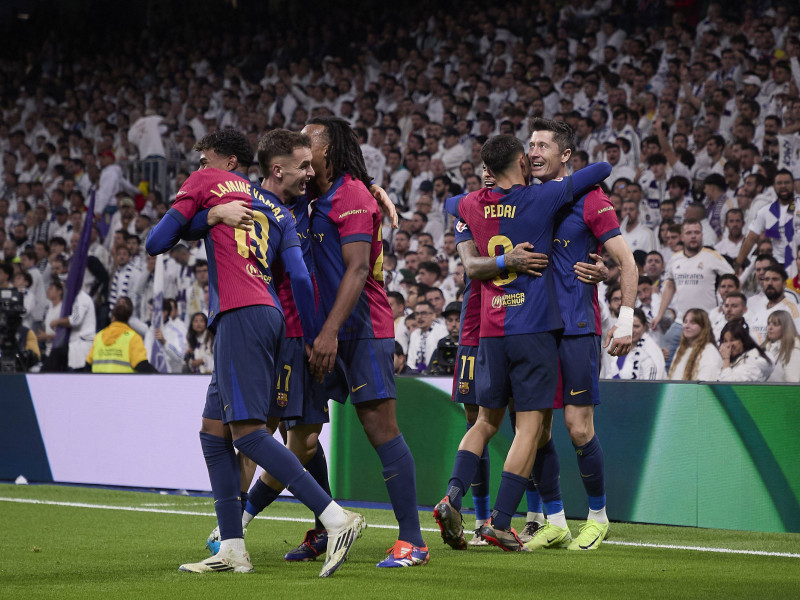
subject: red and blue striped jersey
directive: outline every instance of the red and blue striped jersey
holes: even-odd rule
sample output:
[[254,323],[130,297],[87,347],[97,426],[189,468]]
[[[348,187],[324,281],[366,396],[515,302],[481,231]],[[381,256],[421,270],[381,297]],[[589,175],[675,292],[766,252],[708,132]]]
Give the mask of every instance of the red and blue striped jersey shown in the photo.
[[[510,251],[519,243],[527,241],[533,244],[537,252],[551,254],[555,216],[559,209],[573,200],[572,178],[568,177],[535,186],[517,185],[508,190],[498,188],[478,190],[461,199],[455,199],[455,212],[469,225],[480,255],[494,257]],[[556,296],[554,278],[551,270],[546,269],[542,277],[504,271],[493,279],[481,281],[481,314],[480,337],[491,337],[552,331],[563,327]]]
[[300,244],[291,215],[274,195],[252,184],[240,174],[206,167],[191,174],[179,191],[169,212],[182,224],[187,223],[196,213],[213,206],[234,201],[245,201],[254,212],[254,227],[250,233],[221,224],[213,227],[205,238],[205,243],[209,269],[209,328],[219,313],[241,307],[256,305],[274,306],[281,310],[273,279],[272,264],[284,249]]
[[585,195],[574,205],[565,207],[557,214],[553,243],[552,266],[555,271],[555,282],[558,301],[565,329],[564,335],[601,334],[600,312],[596,286],[579,282],[572,267],[578,262],[593,262],[588,258],[589,253],[600,253],[603,244],[609,239],[621,234],[617,217],[612,204],[604,192],[598,188],[591,191]]
[[[481,299],[480,284],[473,289],[472,280],[464,273],[464,280],[465,284],[460,317],[461,326],[459,344],[466,346],[478,346],[480,335]],[[455,223],[455,233],[456,245],[466,241],[470,241],[474,239],[466,223],[459,219]]]
[[338,339],[345,340],[394,337],[394,324],[391,310],[383,285],[383,257],[381,225],[382,217],[376,201],[361,181],[353,179],[349,174],[339,178],[328,191],[313,203],[310,226],[312,253],[320,301],[319,311],[320,323],[326,319],[332,308],[346,269],[341,250],[342,245],[354,242],[366,242],[370,244],[369,273],[354,310],[340,329]]
[[[285,272],[280,262],[274,266],[277,293],[284,312],[286,326],[285,331],[285,338],[298,338],[304,335],[299,313],[295,303],[290,281]],[[309,201],[305,194],[290,206],[284,205],[294,219],[296,229],[305,264],[311,277],[313,285],[315,280],[314,275],[309,226],[310,222],[308,211]]]

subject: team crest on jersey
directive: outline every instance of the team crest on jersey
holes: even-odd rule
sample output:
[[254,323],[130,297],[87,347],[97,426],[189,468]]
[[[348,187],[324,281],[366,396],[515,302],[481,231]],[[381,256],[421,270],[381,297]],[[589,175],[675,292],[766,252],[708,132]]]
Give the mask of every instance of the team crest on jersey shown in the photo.
[[458,221],[456,224],[455,228],[457,232],[462,233],[467,230],[468,230],[468,226],[462,221]]
[[288,394],[284,392],[278,392],[277,395],[277,403],[279,407],[283,408],[287,406],[288,404]]
[[563,177],[560,177],[556,178],[552,181],[556,181],[558,182],[563,181],[564,178]]
[[699,270],[702,270],[703,267],[703,263],[701,262],[699,262],[697,266],[698,271]]
[[460,394],[465,395],[469,394],[470,390],[469,382],[467,381],[460,381],[459,384],[458,389]]

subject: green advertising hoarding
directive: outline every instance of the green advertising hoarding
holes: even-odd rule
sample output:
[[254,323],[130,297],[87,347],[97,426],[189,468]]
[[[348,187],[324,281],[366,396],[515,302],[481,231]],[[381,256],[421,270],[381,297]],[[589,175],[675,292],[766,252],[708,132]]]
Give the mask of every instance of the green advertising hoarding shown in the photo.
[[[800,416],[800,386],[728,385],[605,381],[601,383],[602,404],[596,409],[595,424],[604,450],[609,517],[615,520],[761,531],[800,532],[800,437],[795,434]],[[397,378],[397,419],[416,460],[418,504],[431,507],[444,495],[457,448],[466,428],[463,409],[449,400],[450,378]],[[378,457],[367,441],[353,408],[336,404],[333,409],[331,477],[336,498],[388,502]],[[572,447],[563,424],[562,411],[556,411],[553,435],[560,457],[562,494],[568,517],[585,518],[587,505]],[[492,500],[498,487],[503,461],[514,435],[507,417],[499,434],[489,443],[492,468]],[[464,506],[471,507],[469,495]]]

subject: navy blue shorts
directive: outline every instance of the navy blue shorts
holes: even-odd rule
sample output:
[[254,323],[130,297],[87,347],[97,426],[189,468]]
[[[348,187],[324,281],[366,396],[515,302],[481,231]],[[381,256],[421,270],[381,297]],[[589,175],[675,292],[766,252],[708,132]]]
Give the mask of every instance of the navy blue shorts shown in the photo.
[[316,381],[310,374],[305,349],[304,338],[288,338],[282,341],[280,354],[276,363],[277,379],[275,399],[270,408],[269,417],[278,417],[285,422],[288,429],[300,424],[319,424],[329,422],[328,405],[329,396],[324,384]]
[[477,398],[475,384],[475,379],[476,359],[478,351],[478,346],[470,346],[460,345],[457,354],[452,395],[452,401],[457,403],[477,405]]
[[334,373],[336,381],[328,388],[336,391],[334,399],[342,403],[346,400],[347,394],[342,395],[345,389],[349,394],[351,403],[355,404],[378,399],[396,398],[393,357],[394,347],[394,338],[375,339],[370,338],[357,340],[340,340],[336,359],[337,367]]
[[279,353],[285,327],[283,315],[277,308],[264,305],[255,305],[224,312],[217,317],[214,351],[214,369],[208,390],[203,418],[221,420],[226,424],[233,421],[254,420],[266,422],[275,391],[275,358]]
[[599,377],[601,362],[601,339],[599,335],[591,334],[584,335],[562,336],[559,342],[558,351],[562,384],[563,404],[583,405],[600,404],[599,389]]
[[558,380],[558,349],[555,335],[551,332],[537,333],[481,338],[478,351],[476,370],[476,382],[478,405],[487,408],[501,408],[508,405],[509,399],[513,397],[516,412],[520,412],[552,408]]

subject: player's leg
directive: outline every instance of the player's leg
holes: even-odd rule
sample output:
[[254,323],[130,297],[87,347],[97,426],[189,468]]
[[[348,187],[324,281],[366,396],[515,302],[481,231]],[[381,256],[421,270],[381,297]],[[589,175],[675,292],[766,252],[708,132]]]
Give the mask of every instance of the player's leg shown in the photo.
[[[489,492],[490,476],[490,468],[489,449],[488,444],[484,448],[471,486],[471,490],[475,511],[475,534],[468,544],[474,546],[483,546],[488,544],[477,532],[490,516],[490,496]],[[478,406],[474,404],[464,404],[467,424],[467,432],[476,423],[478,414]]]
[[606,498],[604,484],[604,458],[602,448],[594,429],[593,419],[594,405],[581,406],[567,405],[565,409],[565,420],[576,454],[582,481],[588,497],[589,511],[586,523],[581,527],[580,533],[568,548],[572,550],[595,550],[608,535],[609,522],[606,513]]
[[491,543],[507,551],[523,551],[527,550],[511,526],[511,520],[525,492],[535,457],[538,440],[541,435],[543,416],[540,410],[518,410],[516,417],[515,436],[505,461],[500,484],[491,518],[480,530],[482,537]]
[[594,406],[600,402],[599,391],[599,368],[601,357],[600,337],[595,335],[565,336],[561,345],[563,371],[565,380],[564,393],[564,414],[566,426],[575,449],[582,481],[586,491],[590,510],[587,522],[581,528],[580,533],[569,547],[574,550],[595,550],[608,535],[608,521],[605,510],[604,465],[602,448],[595,433],[593,420]]
[[212,557],[198,563],[187,563],[180,566],[181,571],[191,572],[232,571],[242,573],[252,572],[253,568],[245,549],[241,524],[240,476],[235,450],[231,440],[231,431],[222,421],[223,409],[221,395],[215,371],[208,389],[200,434],[200,441],[210,480],[219,531],[220,546]]
[[[465,411],[467,432],[474,425],[478,417],[477,394],[475,384],[475,364],[477,356],[477,346],[460,345],[458,350],[452,395],[453,402],[463,404]],[[490,502],[489,493],[490,471],[488,444],[481,455],[471,489],[476,516],[475,534],[467,545],[479,546],[488,545],[477,532],[490,515]]]
[[[273,349],[277,349],[284,330],[282,313],[272,307],[254,306],[223,314],[218,325],[216,343],[218,347],[227,348],[218,364],[227,365],[226,369],[217,371],[218,386],[223,400],[224,421],[229,425],[235,447],[283,484],[321,519],[330,533],[328,553],[320,577],[328,577],[343,563],[351,546],[364,527],[363,517],[342,509],[314,480],[290,451],[273,437],[266,427],[267,417],[275,388],[275,356]],[[224,539],[220,551],[221,555],[226,544]],[[241,352],[243,345],[250,352]],[[259,328],[253,328],[253,323],[259,323]]]
[[519,538],[524,542],[529,542],[545,524],[545,518],[543,504],[543,500],[536,484],[536,480],[534,474],[537,467],[537,463],[541,463],[541,454],[538,450],[551,439],[553,413],[553,409],[543,410],[543,425],[532,472],[529,477],[526,489],[526,499],[527,505],[526,524],[523,530],[519,534]]
[[544,423],[544,411],[551,408],[557,385],[557,348],[555,336],[550,332],[507,336],[499,339],[495,353],[501,354],[504,363],[500,372],[505,372],[510,383],[508,395],[513,397],[516,413],[515,436],[505,462],[500,485],[491,519],[481,530],[482,537],[507,551],[523,551],[527,550],[511,526],[511,520],[526,490]]
[[377,453],[382,465],[382,474],[399,527],[398,540],[387,553],[387,557],[376,566],[383,567],[400,567],[420,565],[428,562],[429,554],[420,530],[416,489],[416,474],[414,458],[398,427],[395,410],[395,390],[393,364],[393,354],[394,344],[392,339],[365,339],[340,342],[340,355],[350,386],[350,398],[369,441]]

